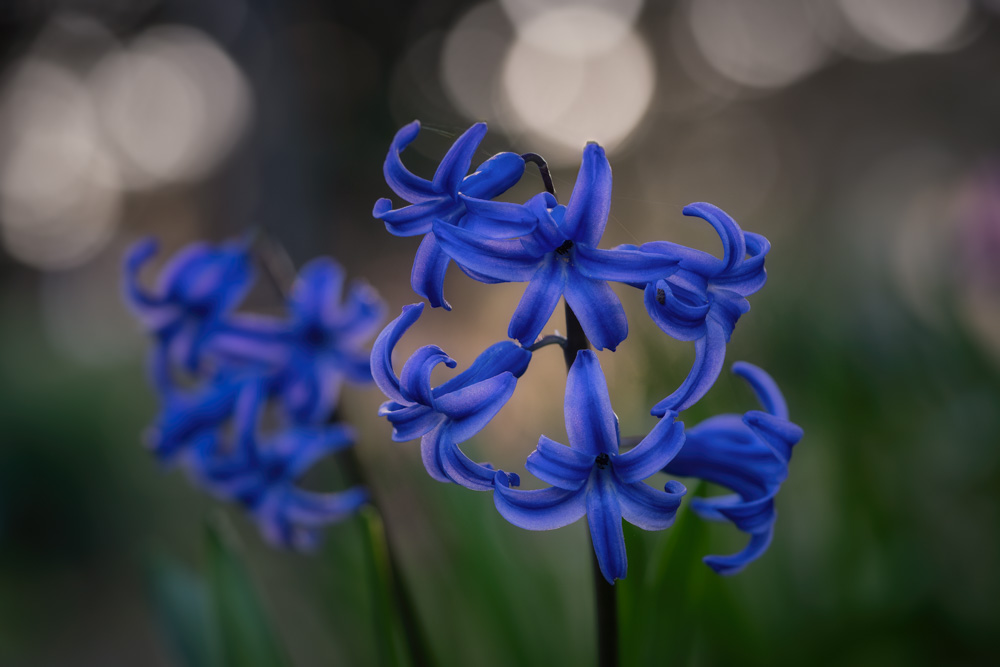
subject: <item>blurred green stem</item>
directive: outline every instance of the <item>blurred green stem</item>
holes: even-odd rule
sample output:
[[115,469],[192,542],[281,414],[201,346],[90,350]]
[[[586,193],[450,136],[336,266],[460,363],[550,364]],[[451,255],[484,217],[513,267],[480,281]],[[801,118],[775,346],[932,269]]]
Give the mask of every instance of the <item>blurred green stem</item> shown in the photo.
[[[387,618],[380,612],[380,606],[386,594],[391,598],[411,662],[414,667],[423,667],[431,664],[429,649],[425,635],[420,624],[413,600],[392,546],[379,504],[354,447],[343,452],[342,460],[348,478],[354,483],[362,485],[370,490],[370,505],[362,514],[365,537],[373,557],[372,567],[382,589],[374,592],[376,596],[375,612],[378,624],[384,626]],[[384,660],[391,660],[384,652],[385,647],[379,647]],[[385,641],[392,642],[392,633],[387,631]]]

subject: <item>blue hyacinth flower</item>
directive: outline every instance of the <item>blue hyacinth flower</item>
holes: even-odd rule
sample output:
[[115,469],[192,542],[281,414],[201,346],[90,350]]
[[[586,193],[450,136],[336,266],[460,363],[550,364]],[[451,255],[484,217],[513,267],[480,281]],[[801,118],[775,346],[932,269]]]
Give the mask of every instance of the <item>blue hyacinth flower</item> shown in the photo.
[[586,515],[594,548],[601,571],[609,583],[625,577],[627,566],[622,519],[647,530],[662,530],[671,525],[686,489],[679,482],[669,481],[662,492],[643,482],[667,465],[684,443],[683,423],[674,421],[674,413],[667,414],[635,448],[619,454],[620,436],[617,418],[612,410],[606,382],[596,355],[587,349],[579,352],[569,372],[564,408],[569,447],[542,436],[535,451],[528,457],[526,469],[553,487],[539,490],[509,489],[510,476],[503,472],[496,472],[494,500],[499,513],[516,526],[532,530],[548,530],[568,525]]
[[505,192],[519,180],[524,171],[524,159],[513,153],[499,153],[478,166],[473,174],[467,175],[474,155],[487,131],[486,123],[476,123],[458,138],[442,160],[431,181],[415,176],[402,163],[400,154],[416,137],[420,129],[419,121],[414,121],[398,131],[391,144],[383,169],[386,182],[395,193],[411,204],[395,210],[389,198],[377,200],[372,216],[383,221],[388,231],[397,236],[424,236],[416,254],[411,276],[411,285],[415,292],[427,299],[433,307],[451,308],[443,296],[443,282],[450,258],[441,250],[431,229],[435,219],[446,225],[469,225],[477,228],[476,217],[467,215],[466,201],[484,199],[489,200]]
[[511,341],[498,342],[479,355],[468,369],[437,387],[430,386],[430,374],[439,363],[454,369],[456,363],[437,346],[431,345],[420,348],[407,360],[398,378],[394,372],[391,358],[394,347],[405,332],[420,316],[424,304],[413,304],[403,308],[401,315],[388,325],[379,336],[372,348],[372,374],[377,385],[390,400],[382,404],[378,412],[393,425],[393,441],[401,442],[421,437],[422,460],[429,474],[438,481],[451,481],[471,489],[492,490],[494,470],[489,465],[473,462],[457,446],[474,436],[496,415],[513,393],[518,378],[526,371],[532,354]]
[[774,500],[782,482],[786,479],[792,448],[803,436],[802,429],[788,420],[788,410],[784,398],[771,377],[758,367],[738,361],[732,368],[733,372],[747,380],[755,392],[765,411],[749,411],[745,415],[725,414],[710,418],[687,430],[687,438],[682,450],[665,466],[664,471],[671,475],[699,478],[729,488],[734,494],[717,497],[692,499],[692,509],[704,519],[719,521],[731,521],[740,530],[750,535],[749,544],[739,553],[726,556],[709,556],[703,559],[716,572],[727,575],[737,573],[766,550],[771,541],[776,514]]
[[757,292],[766,282],[764,261],[771,244],[763,236],[743,231],[732,218],[716,206],[706,203],[695,203],[684,207],[683,214],[701,218],[712,224],[722,240],[724,256],[720,259],[710,254],[668,242],[651,242],[638,247],[643,252],[677,258],[680,269],[643,285],[645,308],[659,328],[675,339],[695,342],[695,362],[687,378],[677,390],[654,406],[652,413],[659,416],[668,410],[683,411],[698,401],[713,386],[721,371],[725,357],[726,346],[737,322],[751,308],[745,297]]
[[546,193],[535,196],[524,205],[495,202],[467,202],[471,212],[504,228],[512,227],[531,219],[535,220],[534,230],[523,238],[507,239],[491,238],[474,230],[435,223],[434,231],[442,247],[468,274],[485,282],[529,282],[510,322],[508,335],[524,345],[531,345],[542,330],[562,296],[573,310],[591,343],[598,349],[614,349],[627,337],[628,325],[622,304],[607,282],[646,283],[670,274],[676,268],[677,259],[663,255],[643,252],[634,248],[598,249],[609,215],[612,177],[610,165],[602,148],[594,142],[584,149],[582,164],[568,206],[559,205],[553,195]]
[[312,466],[329,455],[353,445],[354,432],[344,425],[300,426],[283,429],[264,439],[260,434],[259,420],[267,397],[265,381],[249,381],[243,386],[233,418],[233,440],[225,448],[204,439],[198,466],[192,467],[191,472],[199,484],[220,498],[241,504],[251,514],[266,540],[275,545],[300,550],[311,550],[319,543],[321,527],[342,520],[360,508],[368,499],[367,489],[355,487],[339,492],[322,493],[301,489],[295,484]]
[[299,424],[324,421],[337,404],[342,383],[346,380],[361,383],[371,381],[369,354],[365,342],[375,335],[384,318],[386,306],[374,289],[364,281],[355,281],[344,296],[344,270],[331,258],[317,258],[303,267],[292,288],[287,305],[289,313],[287,321],[253,314],[237,313],[223,320],[208,346],[212,355],[226,364],[255,369],[271,378],[274,392],[280,395],[288,415]]
[[162,270],[154,290],[148,290],[141,285],[137,274],[158,250],[156,240],[147,239],[134,244],[126,255],[124,277],[124,293],[126,302],[148,332],[155,337],[169,361],[193,372],[198,369],[205,344],[216,330],[221,319],[237,306],[251,286],[253,271],[246,243],[242,241],[226,243],[216,247],[203,243],[189,245],[174,256]]

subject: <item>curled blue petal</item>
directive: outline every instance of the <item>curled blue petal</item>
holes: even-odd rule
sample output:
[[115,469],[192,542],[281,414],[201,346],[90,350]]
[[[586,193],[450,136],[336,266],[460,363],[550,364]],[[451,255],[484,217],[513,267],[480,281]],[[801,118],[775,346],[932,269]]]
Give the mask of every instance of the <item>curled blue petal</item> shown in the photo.
[[539,440],[537,448],[528,456],[526,467],[534,476],[547,483],[566,489],[577,489],[587,482],[595,462],[595,456],[561,444],[542,435]]
[[675,421],[676,413],[669,411],[656,423],[650,433],[635,447],[611,460],[616,473],[623,482],[628,483],[638,482],[651,476],[663,468],[677,455],[684,443],[685,438],[683,423]]
[[682,498],[686,493],[685,487],[677,481],[669,481],[662,490],[656,489],[642,482],[622,484],[618,485],[618,498],[623,518],[630,523],[645,530],[662,530],[670,527],[673,523]]
[[400,315],[386,326],[377,338],[372,348],[371,359],[372,376],[377,386],[388,398],[403,403],[409,403],[408,399],[401,392],[399,380],[393,369],[391,357],[393,349],[405,332],[416,322],[423,310],[423,303],[404,306]]
[[650,412],[655,416],[661,416],[669,410],[679,412],[685,410],[703,397],[716,381],[724,364],[726,345],[726,335],[724,329],[714,322],[709,322],[706,336],[695,341],[696,358],[690,373],[680,387],[670,395],[656,404]]
[[524,490],[508,488],[503,482],[508,476],[499,471],[495,476],[494,495],[494,504],[499,513],[509,522],[519,527],[530,530],[549,530],[564,527],[582,518],[587,513],[587,486],[574,490],[570,490],[553,487],[537,490]]
[[522,156],[509,152],[502,152],[491,157],[477,167],[476,171],[464,178],[459,187],[460,198],[468,203],[469,198],[480,201],[487,201],[505,192],[519,181],[524,172],[525,164]]
[[451,436],[456,443],[464,442],[484,428],[507,402],[515,389],[516,379],[512,374],[506,372],[496,376],[440,396],[434,400],[434,408],[450,420]]
[[437,195],[430,182],[414,175],[405,168],[400,159],[400,154],[416,137],[420,129],[420,121],[414,121],[399,130],[394,137],[384,164],[383,171],[386,182],[394,192],[408,202],[419,203]]
[[446,193],[457,193],[459,186],[468,173],[473,155],[487,132],[487,127],[485,123],[479,122],[470,127],[457,139],[442,160],[434,176],[433,185],[435,191]]
[[597,246],[603,234],[609,214],[612,183],[611,167],[606,157],[604,149],[596,143],[591,142],[584,149],[581,166],[568,204],[562,226],[567,238],[591,246]]

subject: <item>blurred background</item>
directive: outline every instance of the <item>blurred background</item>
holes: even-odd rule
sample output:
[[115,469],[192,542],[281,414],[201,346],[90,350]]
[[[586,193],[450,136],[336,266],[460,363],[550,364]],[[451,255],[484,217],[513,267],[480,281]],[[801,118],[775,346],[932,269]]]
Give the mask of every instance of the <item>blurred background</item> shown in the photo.
[[[147,342],[119,299],[123,249],[146,234],[160,237],[167,254],[196,239],[218,240],[261,227],[298,263],[330,254],[377,287],[394,313],[417,298],[408,287],[415,239],[392,238],[370,214],[375,199],[391,194],[381,178],[382,160],[395,130],[417,117],[424,129],[403,160],[426,177],[454,139],[475,119],[491,123],[479,159],[502,150],[542,153],[553,166],[556,188],[565,202],[586,140],[602,142],[614,167],[614,197],[604,246],[667,239],[719,252],[710,226],[679,215],[686,202],[711,201],[772,242],[768,282],[736,330],[726,358],[760,364],[776,377],[805,433],[781,493],[776,538],[769,552],[736,578],[718,579],[698,559],[739,549],[744,538],[729,526],[679,525],[664,535],[629,531],[630,574],[622,590],[625,658],[633,664],[987,665],[1000,663],[1000,530],[1000,2],[965,0],[422,1],[212,0],[4,0],[0,19],[0,665],[184,665],[184,654],[163,627],[161,570],[195,591],[203,580],[205,517],[224,511],[242,539],[245,559],[277,634],[295,665],[369,664],[376,656],[356,524],[335,525],[321,554],[309,557],[268,549],[250,523],[155,464],[141,442],[157,408],[143,372]],[[583,522],[554,533],[520,532],[495,515],[489,496],[435,483],[421,469],[417,445],[389,443],[387,427],[372,416],[382,396],[369,386],[348,390],[347,410],[364,434],[359,450],[388,509],[387,519],[440,664],[591,664],[590,545]],[[624,433],[645,433],[653,424],[647,408],[682,382],[693,357],[692,345],[668,340],[647,320],[638,291],[621,288],[632,333],[616,354],[601,353]],[[538,356],[499,419],[468,446],[468,452],[519,472],[541,432],[565,443],[561,401],[565,373],[559,353]],[[445,288],[455,311],[427,313],[399,353],[433,341],[467,365],[483,347],[502,338],[521,285],[480,286],[453,269]],[[751,392],[726,374],[684,421],[755,408]],[[513,201],[542,188],[531,166]],[[673,533],[667,574],[651,575]],[[266,292],[254,297],[262,310],[277,306]]]

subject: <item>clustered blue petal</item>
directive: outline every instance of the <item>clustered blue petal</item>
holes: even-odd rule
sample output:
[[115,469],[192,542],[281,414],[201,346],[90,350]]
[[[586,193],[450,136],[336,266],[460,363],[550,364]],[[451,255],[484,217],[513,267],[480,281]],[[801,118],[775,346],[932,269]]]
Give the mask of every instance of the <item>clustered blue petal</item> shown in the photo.
[[432,306],[451,309],[443,294],[443,282],[450,258],[440,247],[432,230],[435,220],[441,224],[475,228],[482,226],[477,215],[470,215],[467,205],[482,199],[489,200],[504,193],[519,180],[524,171],[524,160],[514,153],[499,153],[478,166],[473,174],[467,175],[474,155],[487,131],[486,123],[477,123],[457,139],[440,164],[431,181],[415,176],[402,163],[400,154],[416,137],[420,129],[419,121],[414,121],[397,132],[385,161],[383,173],[390,188],[410,205],[394,210],[389,199],[381,199],[376,202],[372,215],[384,222],[388,231],[397,236],[423,236],[412,269],[411,284],[415,292],[428,299]]
[[[362,486],[328,494],[304,490],[295,484],[315,463],[354,444],[354,431],[334,419],[343,381],[363,383],[372,381],[367,341],[380,329],[386,307],[370,285],[355,281],[344,296],[344,271],[329,258],[316,259],[302,268],[287,298],[287,317],[275,317],[236,311],[254,281],[254,268],[248,241],[230,242],[217,247],[199,243],[182,250],[164,267],[155,290],[146,290],[139,282],[139,271],[155,252],[154,241],[142,241],[132,248],[125,260],[125,288],[127,301],[145,329],[155,338],[150,355],[151,376],[162,402],[162,410],[147,434],[147,444],[160,462],[183,469],[198,485],[220,498],[241,505],[254,518],[265,538],[274,544],[305,551],[318,545],[322,526],[343,519],[367,501],[367,492]],[[278,423],[264,425],[262,418],[273,404]]]
[[499,342],[482,353],[467,370],[435,388],[430,387],[430,374],[439,363],[454,368],[457,364],[438,347],[431,345],[420,348],[407,360],[398,378],[393,368],[391,358],[394,347],[402,336],[421,315],[423,304],[405,306],[400,316],[388,325],[378,337],[372,349],[372,369],[375,382],[390,400],[382,404],[378,412],[393,425],[392,439],[399,442],[420,438],[422,458],[428,473],[435,479],[454,482],[471,489],[492,490],[494,471],[489,464],[477,463],[468,458],[458,446],[478,433],[501,409],[513,393],[517,380],[526,371],[531,359],[531,352],[510,341]]
[[[611,584],[627,572],[622,520],[652,531],[670,526],[686,491],[679,481],[646,483],[657,474],[698,478],[729,487],[733,495],[691,500],[694,511],[707,519],[728,520],[750,535],[749,545],[737,555],[706,557],[705,562],[722,575],[736,572],[765,551],[773,533],[775,496],[787,473],[792,446],[802,437],[802,430],[789,420],[785,402],[774,381],[760,369],[740,361],[732,367],[755,389],[765,410],[713,417],[686,431],[677,414],[697,403],[717,381],[736,322],[751,308],[746,298],[765,285],[764,261],[771,244],[761,235],[743,231],[729,215],[709,203],[690,203],[682,212],[709,222],[722,239],[722,258],[666,241],[599,249],[610,211],[612,172],[603,148],[588,143],[568,204],[557,202],[543,161],[536,154],[499,153],[466,177],[472,156],[486,133],[485,123],[474,124],[449,150],[431,182],[417,177],[401,166],[400,153],[416,136],[420,125],[416,121],[397,132],[384,165],[388,186],[411,205],[394,210],[389,200],[378,200],[373,212],[395,236],[424,235],[411,275],[414,290],[435,306],[449,308],[442,295],[443,274],[452,259],[470,277],[482,283],[528,283],[508,325],[509,340],[490,346],[466,371],[437,387],[430,387],[430,372],[440,363],[453,368],[456,363],[434,344],[416,350],[397,377],[391,359],[393,348],[422,313],[422,304],[409,305],[379,336],[372,351],[372,374],[388,400],[379,411],[392,425],[394,441],[421,438],[424,464],[432,478],[492,493],[497,511],[510,522],[530,530],[556,529],[586,516],[600,571]],[[612,281],[643,290],[646,310],[655,324],[671,338],[695,342],[695,363],[678,389],[654,405],[650,413],[660,420],[635,446],[622,454],[619,428],[597,356],[587,348],[615,350],[629,335],[623,305],[610,285]],[[457,445],[479,433],[508,401],[536,349],[556,342],[563,348],[570,367],[564,405],[569,447],[542,436],[524,467],[549,487],[522,491],[519,475],[470,460]],[[539,164],[548,189],[520,204],[495,200],[523,176],[525,158]],[[568,335],[539,337],[561,299],[566,305]]]

